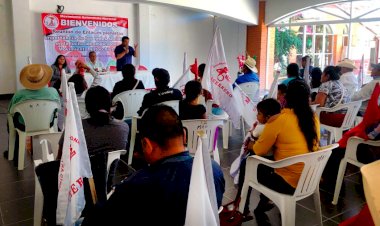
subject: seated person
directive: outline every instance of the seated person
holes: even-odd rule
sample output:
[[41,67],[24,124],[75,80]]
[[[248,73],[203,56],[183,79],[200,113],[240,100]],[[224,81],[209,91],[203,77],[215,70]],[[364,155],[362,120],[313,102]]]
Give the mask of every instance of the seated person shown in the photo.
[[[344,86],[339,80],[339,76],[337,67],[332,66],[328,66],[324,69],[321,80],[322,83],[314,100],[311,104],[319,104],[320,107],[326,107],[331,108],[339,104],[343,104],[348,102],[349,100],[348,92]],[[321,123],[327,125],[331,126],[338,127],[343,123],[344,117],[345,112],[341,112],[331,113],[321,112],[320,119]]]
[[341,68],[340,75],[340,80],[341,82],[348,92],[348,96],[351,97],[353,93],[357,90],[358,86],[358,81],[356,76],[354,75],[353,70],[357,68],[356,67],[354,61],[348,59],[344,59],[338,63],[337,66]]
[[[193,159],[186,150],[184,143],[184,134],[182,124],[177,114],[171,107],[165,106],[152,106],[146,111],[141,120],[140,128],[141,140],[144,156],[149,165],[124,180],[121,184],[116,186],[115,191],[104,206],[100,206],[96,209],[83,221],[82,226],[95,225],[162,225],[181,226],[185,224],[188,195],[192,169]],[[222,201],[225,184],[221,167],[211,159],[215,186],[217,204],[220,206]]]
[[280,104],[281,105],[281,109],[285,108],[286,104],[285,96],[287,91],[287,86],[283,84],[279,84],[278,86],[277,95],[277,100]]
[[50,82],[49,86],[52,87],[54,87],[57,91],[60,89],[61,83],[61,78],[62,70],[65,70],[66,75],[67,74],[71,73],[71,71],[66,60],[65,56],[61,55],[58,55],[55,61],[51,66],[53,73]]
[[[239,85],[240,84],[250,82],[255,82],[259,83],[259,78],[257,74],[258,71],[256,67],[256,61],[252,58],[249,56],[248,56],[244,63],[242,71],[243,71],[243,73],[242,75],[238,75],[237,80],[236,78],[235,83]],[[235,87],[235,84],[232,86]]]
[[314,67],[312,71],[311,72],[311,88],[318,88],[321,84],[321,80],[322,72],[320,68],[318,67]]
[[287,66],[287,76],[288,78],[281,82],[283,83],[280,84],[288,85],[289,82],[295,79],[302,79],[299,76],[299,68],[298,64],[294,63],[292,63]]
[[104,68],[102,62],[101,62],[97,60],[97,56],[95,51],[90,51],[89,54],[89,62],[88,60],[87,65],[95,71],[99,72],[100,71],[106,71],[106,68]]
[[[100,86],[96,86],[88,89],[85,99],[86,109],[90,116],[90,118],[84,119],[82,121],[83,128],[88,150],[89,154],[94,154],[100,152],[105,152],[125,149],[128,141],[129,128],[126,123],[115,120],[110,116],[111,102],[109,92],[104,88]],[[59,144],[58,160],[61,157],[63,144],[64,135],[62,134]]]
[[310,60],[309,70],[309,74],[310,76],[313,69],[313,66],[311,66],[311,61],[310,56],[306,55],[307,56],[302,57],[302,59],[301,63],[302,69],[300,69],[300,74],[298,75],[302,78],[304,78],[304,71],[307,64],[307,61]]
[[355,92],[351,97],[351,101],[363,100],[362,105],[360,109],[359,114],[363,116],[367,107],[368,103],[368,101],[370,98],[374,89],[375,86],[378,82],[380,85],[380,63],[376,64],[371,64],[372,69],[371,71],[371,75],[373,79],[373,80],[368,83],[362,87],[361,87],[359,91]]
[[169,88],[170,76],[167,70],[160,68],[155,68],[152,72],[155,81],[156,89],[151,91],[151,92],[146,94],[143,99],[142,105],[137,113],[141,116],[145,110],[153,105],[163,102],[173,100],[177,100],[181,101],[182,99],[182,95],[181,91],[177,89]]
[[[28,100],[47,100],[56,101],[59,105],[60,101],[60,98],[57,90],[51,87],[47,87],[47,85],[51,79],[53,71],[48,65],[40,64],[31,64],[26,66],[21,70],[20,75],[20,83],[26,88],[19,90],[15,93],[10,101],[8,108],[8,114],[12,112],[14,107],[18,104]],[[20,114],[15,114],[13,117],[13,121],[14,127],[19,129],[25,132],[25,122]],[[19,149],[18,148],[18,137],[16,132],[15,150]],[[54,122],[54,115],[52,115],[51,122],[51,127]],[[15,155],[17,155],[19,151],[14,151]],[[15,156],[15,160],[17,159]]]
[[[268,152],[273,151],[273,156],[275,161],[317,150],[319,145],[320,134],[319,121],[309,105],[310,90],[308,85],[301,80],[296,80],[289,83],[287,93],[285,97],[287,104],[286,106],[277,117],[269,119],[266,124],[262,133],[254,144],[252,148],[254,154],[262,156],[267,154]],[[258,181],[265,186],[271,189],[284,194],[293,194],[303,169],[302,163],[298,163],[284,168],[273,169],[262,165],[258,167],[257,172]],[[258,225],[267,225],[268,219],[265,213],[273,207],[267,197],[261,194],[259,203],[254,212]],[[239,180],[239,187],[242,187],[244,181],[246,160],[241,161]],[[244,214],[249,212],[249,204],[246,204]],[[238,193],[237,197],[241,196]]]
[[180,102],[179,109],[179,113],[181,120],[192,119],[206,119],[206,108],[201,104],[199,104],[199,98],[201,95],[202,91],[202,87],[200,82],[193,80],[188,82],[187,82],[185,86],[185,94],[186,96],[184,100]]
[[[145,88],[142,82],[142,81],[136,79],[135,76],[136,71],[134,66],[131,64],[127,64],[122,67],[122,71],[123,79],[115,84],[111,96],[112,100],[116,95],[125,91],[137,89],[143,89]],[[119,119],[123,119],[124,114],[124,110],[122,105],[121,103],[117,103],[116,105],[116,109],[112,114],[115,118]]]

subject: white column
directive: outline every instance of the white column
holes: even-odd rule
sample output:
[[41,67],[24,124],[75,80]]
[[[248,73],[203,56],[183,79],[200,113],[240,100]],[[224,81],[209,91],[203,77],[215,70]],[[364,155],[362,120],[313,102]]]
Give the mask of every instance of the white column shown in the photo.
[[149,5],[143,4],[139,4],[136,6],[137,16],[136,26],[137,38],[139,45],[139,56],[136,63],[145,66],[150,70],[154,69],[150,67],[150,62],[150,41],[149,43],[150,37],[150,26],[149,19],[150,21],[149,9]]
[[15,52],[16,78],[16,86],[17,90],[21,89],[23,88],[19,81],[19,74],[22,69],[27,63],[27,58],[32,56],[31,29],[31,14],[29,4],[29,0],[12,0],[13,25],[14,39]]

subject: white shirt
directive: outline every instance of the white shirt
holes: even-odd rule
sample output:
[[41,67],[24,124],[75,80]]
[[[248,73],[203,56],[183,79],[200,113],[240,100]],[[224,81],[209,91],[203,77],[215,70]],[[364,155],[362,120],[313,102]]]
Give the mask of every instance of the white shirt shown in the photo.
[[358,88],[358,83],[357,78],[354,74],[353,72],[347,72],[343,74],[342,74],[340,78],[340,80],[343,85],[347,90],[348,91],[347,93],[350,98]]
[[98,69],[100,72],[103,68],[103,66],[101,62],[99,61],[97,61],[94,63],[90,61],[88,61],[87,64],[89,67],[95,70]]
[[371,81],[362,87],[359,91],[355,92],[351,98],[351,101],[363,100],[362,105],[360,109],[360,113],[364,114],[367,107],[368,101],[369,100],[376,85],[378,82],[380,85],[380,76],[374,76],[372,81]]

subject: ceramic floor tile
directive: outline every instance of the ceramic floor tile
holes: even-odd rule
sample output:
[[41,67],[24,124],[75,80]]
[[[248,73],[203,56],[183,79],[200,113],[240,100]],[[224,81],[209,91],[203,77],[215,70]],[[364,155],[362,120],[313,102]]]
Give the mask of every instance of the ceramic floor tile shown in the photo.
[[5,225],[10,224],[18,223],[18,222],[26,220],[33,218],[34,197],[27,197],[25,198],[19,199],[7,202],[1,203],[0,206],[3,219]]

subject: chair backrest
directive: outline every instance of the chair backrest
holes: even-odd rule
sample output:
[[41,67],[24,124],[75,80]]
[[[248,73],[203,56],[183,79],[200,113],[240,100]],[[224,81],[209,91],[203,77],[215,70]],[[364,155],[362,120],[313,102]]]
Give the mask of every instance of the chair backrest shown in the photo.
[[160,104],[166,105],[171,107],[175,110],[178,115],[179,113],[179,100],[170,100],[172,101],[167,101],[159,103]]
[[134,89],[136,90],[131,90],[120,93],[116,95],[113,99],[113,103],[120,102],[122,103],[124,111],[124,119],[139,115],[137,113],[143,101],[144,96],[148,93],[148,91],[143,89]]
[[41,156],[38,156],[37,150],[33,149],[33,157],[36,158],[42,157],[41,158],[43,162],[52,161],[57,158],[59,146],[59,141],[62,135],[62,132],[54,132],[56,133],[51,133],[41,134],[34,136],[33,139],[37,139],[41,149]]
[[81,118],[84,119],[91,117],[89,115],[89,114],[86,109],[85,103],[85,99],[80,97],[78,97],[77,100],[80,113]]
[[194,119],[196,120],[182,120],[183,126],[187,131],[187,146],[189,150],[190,153],[195,153],[197,148],[198,142],[198,137],[197,132],[200,131],[204,131],[207,136],[207,139],[205,139],[206,143],[207,151],[212,152],[215,148],[216,143],[215,142],[215,137],[218,126],[224,125],[222,120],[199,119]]
[[245,83],[239,84],[239,86],[248,96],[252,101],[258,101],[259,97],[259,83],[257,82],[249,82]]
[[51,127],[51,122],[55,116],[54,114],[60,107],[59,103],[55,101],[45,100],[27,100],[16,105],[13,109],[12,114],[19,113],[24,120],[25,124],[25,132],[48,131]]
[[357,114],[360,109],[362,102],[360,99],[359,101],[355,101],[344,104],[341,105],[342,109],[347,108],[347,111],[343,122],[341,127],[344,129],[349,129],[353,127]]
[[331,154],[331,150],[339,146],[337,144],[332,144],[334,145],[325,146],[321,149],[315,152],[313,152],[285,159],[294,163],[300,162],[304,162],[304,167],[301,175],[299,179],[297,187],[293,196],[298,200],[302,199],[314,193],[317,188],[319,184],[322,173],[329,158]]

